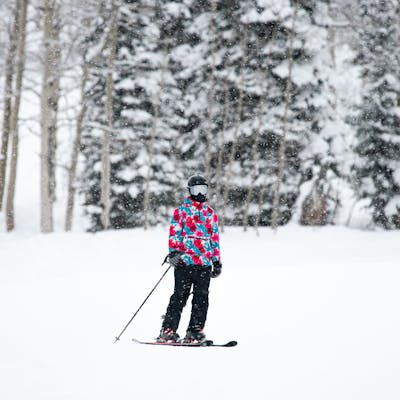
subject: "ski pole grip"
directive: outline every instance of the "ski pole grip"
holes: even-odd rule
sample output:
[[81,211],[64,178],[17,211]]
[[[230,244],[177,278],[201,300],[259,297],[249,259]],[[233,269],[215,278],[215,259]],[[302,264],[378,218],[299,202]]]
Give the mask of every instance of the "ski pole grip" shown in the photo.
[[162,266],[166,263],[169,257],[169,254],[167,254],[162,264]]

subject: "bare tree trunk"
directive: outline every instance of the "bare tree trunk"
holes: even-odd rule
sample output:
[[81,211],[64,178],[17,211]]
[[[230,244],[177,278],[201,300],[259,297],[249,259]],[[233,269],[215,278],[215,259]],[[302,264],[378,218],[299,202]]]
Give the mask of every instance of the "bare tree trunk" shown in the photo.
[[18,20],[18,31],[17,54],[17,65],[15,87],[15,93],[14,102],[12,106],[10,122],[11,145],[12,151],[11,156],[9,177],[6,204],[6,225],[7,231],[13,230],[15,226],[14,205],[15,190],[18,158],[18,145],[19,141],[18,130],[18,122],[22,88],[22,83],[25,65],[25,53],[26,31],[27,7],[28,0],[18,0],[18,7],[20,8]]
[[320,172],[309,193],[303,202],[300,220],[300,225],[308,225],[310,226],[315,225],[319,226],[324,225],[328,222],[329,209],[328,204],[328,200],[330,196],[330,185],[327,191],[322,184],[326,181],[327,167],[325,166],[321,166]]
[[261,132],[262,124],[262,118],[265,105],[265,99],[266,95],[263,89],[262,98],[259,106],[258,119],[258,125],[254,142],[253,143],[251,154],[252,163],[253,167],[251,172],[250,183],[248,191],[246,198],[243,221],[243,227],[244,231],[247,231],[248,221],[248,216],[251,199],[253,193],[254,185],[256,177],[258,160],[258,146]]
[[10,35],[9,44],[5,66],[4,100],[3,118],[2,135],[2,139],[0,153],[0,211],[2,210],[5,184],[6,170],[7,166],[8,150],[12,105],[12,88],[15,68],[14,65],[17,46],[17,38],[16,34],[18,30],[18,23],[19,13],[18,0],[17,0],[14,15],[14,21],[10,30]]
[[280,189],[283,178],[285,165],[286,159],[285,161],[286,141],[287,127],[288,111],[292,96],[292,80],[293,58],[293,45],[295,32],[294,31],[298,8],[298,4],[296,3],[294,12],[292,18],[292,22],[289,43],[289,53],[288,57],[289,67],[285,96],[285,106],[283,120],[283,127],[282,136],[279,149],[279,161],[277,182],[274,195],[272,215],[271,226],[276,231],[279,221]]
[[237,110],[237,119],[234,131],[234,135],[231,149],[230,156],[228,163],[228,171],[225,182],[222,210],[221,231],[223,233],[224,229],[226,215],[226,210],[227,204],[229,200],[229,195],[231,183],[232,175],[232,165],[234,161],[236,153],[238,132],[240,127],[241,122],[243,99],[244,68],[247,62],[247,51],[246,47],[247,37],[247,33],[246,31],[242,43],[242,49],[243,53],[242,62],[240,66],[239,94]]
[[144,199],[144,228],[147,230],[148,226],[150,203],[150,184],[152,172],[152,164],[154,149],[154,142],[157,131],[157,127],[158,123],[160,107],[160,100],[164,85],[164,72],[166,67],[167,61],[167,52],[164,55],[163,69],[162,67],[160,87],[155,100],[154,103],[155,108],[152,127],[150,135],[150,140],[148,148],[148,153],[149,155],[148,160],[146,182],[145,186]]
[[[224,87],[224,111],[223,124],[219,144],[219,148],[217,165],[216,174],[216,195],[220,197],[221,185],[222,167],[224,150],[225,144],[225,133],[228,122],[228,118],[230,110],[230,106],[229,91],[228,84],[229,83],[225,82]],[[218,204],[220,203],[218,200]]]
[[41,177],[40,181],[41,189],[41,215],[40,219],[41,227],[41,232],[46,233],[53,231],[53,204],[55,200],[55,159],[56,145],[57,117],[59,94],[59,66],[60,50],[58,41],[59,37],[59,23],[57,13],[57,6],[55,0],[44,0],[43,6],[44,12],[43,22],[44,36],[44,43],[43,76],[41,98]]
[[[328,29],[328,33],[327,37],[329,52],[331,60],[331,68],[335,71],[337,66],[336,59],[336,42],[335,44],[336,36],[336,28],[333,24],[329,24]],[[332,90],[334,97],[333,109],[334,113],[334,118],[337,118],[337,109],[338,97],[336,88],[333,84],[330,88]],[[328,6],[328,13],[329,17],[333,18],[332,14],[333,14],[332,6],[330,3]]]
[[[214,43],[212,43],[211,48],[211,66],[210,89],[208,95],[208,119],[207,138],[206,161],[206,176],[209,182],[211,181],[211,168],[212,146],[213,140],[212,136],[213,120],[213,105],[215,93],[215,52]],[[211,31],[212,41],[216,41],[215,26],[216,0],[211,0],[212,17],[211,22]],[[209,186],[209,191],[208,195],[211,199],[211,186]]]
[[349,212],[346,222],[345,226],[349,227],[350,225],[355,206],[356,206],[359,200],[357,198],[353,203],[353,204]]
[[312,190],[306,197],[302,205],[302,211],[300,221],[300,225],[311,226],[319,226],[326,225],[327,221],[328,211],[328,204],[327,199],[328,195],[324,194],[321,189],[318,185],[317,181]]
[[110,45],[108,60],[108,71],[106,79],[106,113],[107,125],[104,131],[103,139],[102,156],[101,192],[101,199],[102,211],[101,220],[103,229],[108,229],[110,224],[110,195],[111,191],[110,184],[110,146],[113,127],[113,90],[114,86],[113,77],[113,70],[116,53],[117,39],[117,29],[118,31],[117,20],[118,8],[113,2],[112,11],[112,16],[109,41],[109,47]]
[[261,217],[263,201],[265,194],[267,190],[267,177],[265,174],[265,182],[261,189],[259,193],[258,209],[258,213],[257,213],[254,225],[257,235],[259,235],[259,231],[258,230]]
[[69,169],[68,184],[67,201],[65,223],[64,227],[67,232],[72,230],[73,217],[75,198],[75,184],[78,160],[81,147],[81,143],[83,127],[83,122],[86,114],[87,108],[86,88],[89,74],[89,67],[90,63],[101,55],[106,48],[109,34],[99,50],[90,60],[86,60],[86,57],[88,49],[87,47],[83,49],[82,60],[83,60],[81,81],[81,107],[77,117],[76,126],[76,131],[71,156],[70,168]]
[[76,126],[76,133],[74,141],[72,150],[70,167],[69,171],[68,192],[66,213],[65,224],[65,231],[70,231],[72,227],[73,213],[74,208],[75,188],[75,184],[77,165],[81,144],[83,121],[86,113],[87,107],[87,102],[85,93],[88,76],[88,64],[85,62],[83,66],[83,69],[81,81],[81,107],[80,111],[78,115]]
[[50,82],[48,104],[49,110],[49,123],[48,127],[49,133],[49,152],[50,184],[49,188],[52,207],[56,200],[56,162],[57,140],[58,105],[60,94],[60,58],[61,52],[59,44],[60,24],[59,17],[56,9],[55,8],[54,23],[52,33],[52,41],[54,45],[52,47],[52,60],[51,65],[52,67],[51,72],[52,76]]

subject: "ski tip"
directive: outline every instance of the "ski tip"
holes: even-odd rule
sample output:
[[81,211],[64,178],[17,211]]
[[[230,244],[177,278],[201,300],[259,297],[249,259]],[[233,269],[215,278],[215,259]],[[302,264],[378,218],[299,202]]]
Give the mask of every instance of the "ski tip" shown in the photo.
[[233,347],[237,345],[238,343],[238,342],[234,340],[229,342],[226,344],[226,347]]

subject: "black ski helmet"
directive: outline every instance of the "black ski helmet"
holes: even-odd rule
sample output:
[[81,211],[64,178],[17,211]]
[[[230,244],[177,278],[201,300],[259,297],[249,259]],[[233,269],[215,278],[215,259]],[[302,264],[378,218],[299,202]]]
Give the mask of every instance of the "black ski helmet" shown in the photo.
[[196,185],[208,185],[206,178],[204,176],[198,174],[190,176],[187,183],[188,188],[189,188]]
[[191,189],[195,186],[207,186],[208,188],[208,184],[206,178],[203,176],[198,174],[194,174],[196,175],[193,175],[188,179],[187,186],[191,199],[195,201],[201,202],[205,202],[206,200],[206,192],[204,193],[192,193]]

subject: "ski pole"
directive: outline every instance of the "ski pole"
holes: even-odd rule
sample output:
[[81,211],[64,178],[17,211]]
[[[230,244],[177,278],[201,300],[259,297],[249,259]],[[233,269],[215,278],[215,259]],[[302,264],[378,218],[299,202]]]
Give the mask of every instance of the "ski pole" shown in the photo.
[[[120,340],[120,338],[125,331],[136,316],[140,310],[149,298],[170,269],[172,265],[170,264],[159,280],[153,288],[140,306],[136,311],[132,317],[125,326],[121,332],[115,339],[114,344],[118,341]],[[167,254],[162,265],[163,265],[167,262],[168,256]]]

